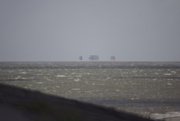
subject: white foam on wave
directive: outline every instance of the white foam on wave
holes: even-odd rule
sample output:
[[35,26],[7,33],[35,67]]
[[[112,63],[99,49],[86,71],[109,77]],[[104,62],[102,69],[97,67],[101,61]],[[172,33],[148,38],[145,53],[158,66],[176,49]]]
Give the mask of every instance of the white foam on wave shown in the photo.
[[35,82],[38,84],[43,84],[43,82]]
[[20,73],[22,74],[26,74],[28,73],[24,71],[22,72]]
[[67,76],[65,75],[56,75],[56,77],[61,78],[63,78]]
[[75,91],[79,91],[81,89],[79,88],[72,88],[71,90]]
[[20,76],[18,76],[13,79],[17,80],[23,78]]
[[169,76],[173,74],[170,73],[164,73],[165,76]]
[[73,80],[76,82],[79,82],[80,80],[81,79],[77,78]]
[[172,86],[173,84],[169,82],[167,84],[168,86]]

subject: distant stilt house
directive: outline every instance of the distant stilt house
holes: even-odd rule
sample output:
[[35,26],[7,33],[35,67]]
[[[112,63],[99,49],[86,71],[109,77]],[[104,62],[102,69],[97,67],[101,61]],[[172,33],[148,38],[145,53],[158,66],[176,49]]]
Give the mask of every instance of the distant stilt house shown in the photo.
[[98,61],[99,60],[99,56],[97,55],[90,55],[89,58],[90,61]]
[[115,61],[116,59],[116,57],[115,56],[111,56],[110,59],[111,61]]
[[83,60],[83,56],[79,56],[79,60],[82,61]]

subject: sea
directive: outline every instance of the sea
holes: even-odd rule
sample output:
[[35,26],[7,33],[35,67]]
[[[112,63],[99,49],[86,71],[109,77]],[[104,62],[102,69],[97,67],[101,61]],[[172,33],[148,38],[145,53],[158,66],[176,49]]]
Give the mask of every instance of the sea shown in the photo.
[[68,62],[0,62],[0,83],[4,84],[11,85],[30,90],[33,90],[48,94],[75,100],[91,103],[129,112],[147,115],[151,113],[156,113],[175,112],[180,111],[180,62],[138,62],[100,61],[78,61],[74,62],[70,61]]

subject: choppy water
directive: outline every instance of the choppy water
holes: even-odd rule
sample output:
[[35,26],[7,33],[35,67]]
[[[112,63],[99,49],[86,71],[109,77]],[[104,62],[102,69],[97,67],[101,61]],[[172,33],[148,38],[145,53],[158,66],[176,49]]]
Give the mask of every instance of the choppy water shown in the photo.
[[71,98],[83,101],[87,101],[102,105],[115,107],[115,108],[132,110],[138,107],[141,111],[145,109],[149,111],[157,109],[163,111],[167,110],[180,110],[180,63],[152,63],[114,62],[49,62],[29,63],[25,62],[19,63],[7,63],[0,63],[0,83],[4,83],[21,87],[29,89],[41,91],[45,93]]

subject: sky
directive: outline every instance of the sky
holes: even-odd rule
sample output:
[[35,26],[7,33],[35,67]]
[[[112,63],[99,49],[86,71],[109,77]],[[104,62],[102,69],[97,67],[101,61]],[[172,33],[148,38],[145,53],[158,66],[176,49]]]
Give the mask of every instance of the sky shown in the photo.
[[180,0],[0,0],[0,61],[77,61],[79,56],[83,56],[84,61],[88,59],[89,55],[99,55],[100,59],[104,61],[109,60],[111,56],[116,56],[116,60],[121,61],[180,61]]

